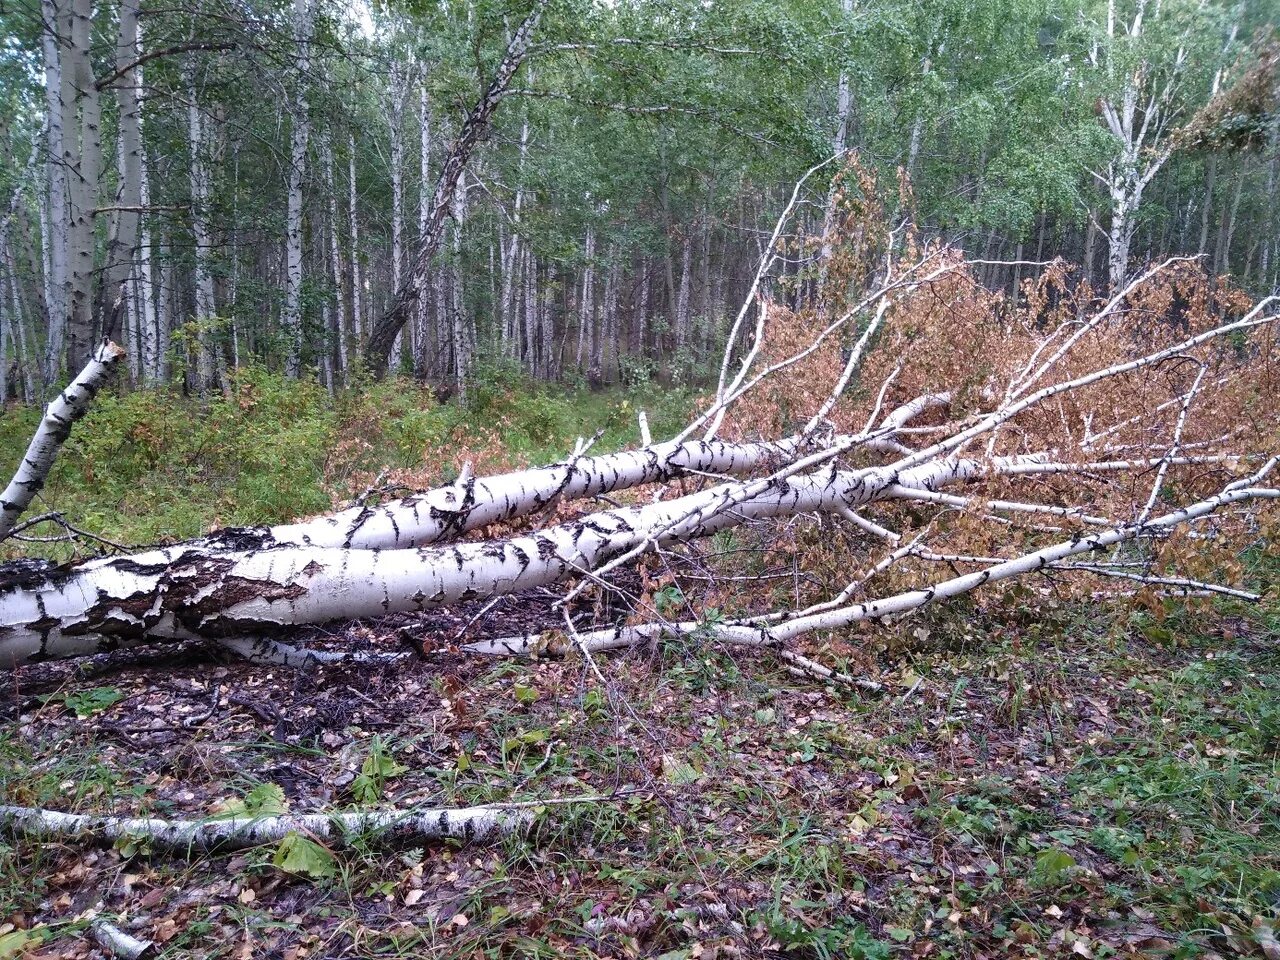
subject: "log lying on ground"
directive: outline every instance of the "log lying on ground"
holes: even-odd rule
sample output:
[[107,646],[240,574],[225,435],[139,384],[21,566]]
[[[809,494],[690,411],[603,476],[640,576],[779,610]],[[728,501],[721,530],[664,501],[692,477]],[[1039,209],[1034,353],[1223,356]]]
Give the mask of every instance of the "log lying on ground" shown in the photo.
[[949,458],[907,470],[828,471],[773,481],[761,494],[743,501],[744,484],[723,484],[706,491],[647,506],[610,510],[507,540],[411,550],[360,550],[283,546],[233,552],[186,544],[128,556],[92,560],[67,569],[31,562],[7,567],[0,583],[0,666],[90,654],[150,640],[270,633],[301,625],[424,610],[450,603],[527,590],[590,572],[629,550],[703,536],[746,522],[813,511],[836,512],[884,498],[892,490],[929,490],[981,476],[1000,465],[976,460]]
[[73,425],[87,412],[94,396],[107,381],[116,365],[125,354],[123,349],[111,341],[98,346],[84,370],[47,406],[44,416],[25,453],[23,459],[8,486],[0,496],[0,540],[8,536],[20,517],[43,486],[60,449],[69,436]]
[[48,841],[87,841],[107,843],[141,838],[157,846],[177,851],[243,848],[278,842],[290,834],[299,834],[329,845],[344,845],[356,837],[388,843],[452,840],[467,842],[487,840],[526,828],[534,819],[533,803],[452,808],[434,808],[411,810],[374,810],[326,814],[288,814],[234,817],[212,820],[171,820],[158,818],[85,815],[16,806],[0,806],[0,833]]
[[790,462],[813,444],[798,436],[772,442],[740,443],[697,441],[662,443],[631,451],[571,459],[559,464],[479,478],[405,497],[374,507],[356,507],[310,521],[276,526],[264,531],[263,544],[326,547],[349,549],[389,549],[421,546],[446,541],[496,522],[534,515],[554,505],[557,500],[583,499],[696,474],[746,476],[772,465]]
[[[1138,473],[1162,463],[1230,463],[1227,456],[1138,458],[1103,462],[1047,462],[1045,455],[961,457],[958,452],[1038,405],[1181,355],[1218,338],[1274,321],[1257,308],[1242,318],[1159,350],[1041,388],[888,465],[855,470],[839,469],[835,457],[858,443],[857,438],[836,443],[759,481],[723,484],[701,492],[647,506],[615,509],[505,540],[433,548],[374,550],[273,544],[247,531],[229,531],[212,546],[207,539],[129,556],[100,559],[65,568],[28,561],[0,569],[0,666],[94,653],[151,640],[275,634],[300,625],[424,610],[448,603],[523,591],[573,577],[604,573],[613,565],[665,544],[701,537],[751,521],[821,512],[843,515],[871,503],[908,499],[955,484],[1000,476],[1087,475],[1101,471]],[[817,473],[790,475],[825,460],[829,463]]]

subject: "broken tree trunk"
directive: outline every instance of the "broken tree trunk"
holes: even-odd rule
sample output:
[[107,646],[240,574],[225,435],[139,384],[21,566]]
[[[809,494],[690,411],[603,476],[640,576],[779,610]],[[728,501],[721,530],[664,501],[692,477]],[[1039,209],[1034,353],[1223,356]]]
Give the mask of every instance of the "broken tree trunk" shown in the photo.
[[111,375],[113,369],[124,355],[124,351],[114,343],[108,341],[98,348],[75,380],[51,402],[15,474],[0,498],[0,540],[9,535],[20,517],[43,486],[60,449],[70,434],[72,426],[87,412],[94,396]]

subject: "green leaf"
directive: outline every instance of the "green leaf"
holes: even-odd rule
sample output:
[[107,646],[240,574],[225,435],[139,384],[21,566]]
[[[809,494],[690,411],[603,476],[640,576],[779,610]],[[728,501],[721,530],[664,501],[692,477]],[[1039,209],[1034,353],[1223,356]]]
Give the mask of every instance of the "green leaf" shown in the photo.
[[605,696],[598,688],[591,688],[584,697],[583,706],[584,711],[589,718],[596,719],[600,717],[605,711],[607,704]]
[[219,818],[226,818],[242,816],[263,816],[284,814],[288,809],[288,802],[281,786],[268,782],[256,785],[241,799],[233,799],[225,803]]
[[697,781],[702,775],[697,769],[688,762],[669,755],[662,756],[663,776],[666,781],[674,785],[686,785]]
[[534,704],[539,698],[539,693],[534,687],[516,684],[514,690],[514,695],[517,702],[521,705],[528,706]]
[[321,845],[292,831],[282,839],[273,859],[273,864],[288,873],[319,879],[331,877],[337,874],[337,860],[330,851]]
[[119,688],[111,687],[97,687],[88,690],[65,694],[62,701],[66,707],[74,712],[79,719],[85,719],[105,710],[124,699],[125,695]]
[[1035,866],[1035,872],[1041,878],[1047,881],[1059,881],[1077,864],[1075,858],[1065,850],[1055,847],[1043,849],[1037,856]]
[[151,838],[143,835],[126,835],[117,838],[112,845],[114,850],[120,853],[121,857],[129,860],[135,856],[150,854],[152,847]]
[[37,946],[45,940],[45,932],[42,928],[33,930],[15,930],[0,936],[0,960],[10,960],[21,955],[31,948]]

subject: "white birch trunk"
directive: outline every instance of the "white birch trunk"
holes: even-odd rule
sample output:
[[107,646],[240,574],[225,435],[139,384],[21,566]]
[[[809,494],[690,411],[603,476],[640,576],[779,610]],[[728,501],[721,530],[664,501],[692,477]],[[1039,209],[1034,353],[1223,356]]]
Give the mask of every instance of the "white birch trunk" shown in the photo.
[[467,212],[467,192],[465,171],[459,177],[453,196],[452,211],[452,249],[453,257],[450,272],[452,328],[453,326],[455,364],[454,375],[460,398],[465,398],[474,342],[464,298],[462,278],[462,232]]
[[191,154],[189,171],[192,200],[191,227],[195,243],[194,256],[194,278],[196,341],[195,346],[196,362],[194,385],[198,393],[206,393],[213,384],[215,368],[209,327],[216,313],[213,265],[213,243],[209,223],[210,181],[203,113],[197,99],[194,64],[189,64],[188,136]]
[[685,360],[684,354],[687,348],[690,322],[690,296],[691,238],[686,234],[681,241],[681,272],[677,300],[675,307],[675,346],[677,362],[683,364]]
[[359,253],[359,236],[357,208],[356,149],[355,136],[351,136],[349,144],[348,173],[349,186],[348,203],[348,213],[350,236],[350,259],[352,282],[352,311],[353,333],[358,353],[362,353],[364,340],[363,309],[363,292]]
[[337,345],[339,372],[344,382],[349,368],[349,338],[346,305],[345,287],[339,238],[337,203],[337,186],[334,174],[334,160],[331,139],[326,135],[321,142],[322,158],[327,191],[328,237],[330,267],[335,293],[334,322]]
[[286,295],[283,324],[288,343],[285,370],[287,376],[295,378],[301,374],[303,342],[302,291],[303,275],[303,185],[310,128],[309,112],[305,88],[309,53],[312,14],[309,0],[294,0],[294,39],[298,49],[299,64],[296,92],[292,108],[286,230]]
[[[142,201],[142,142],[141,109],[139,97],[140,79],[131,66],[139,57],[138,0],[123,0],[120,6],[115,63],[120,76],[115,82],[119,110],[117,151],[119,182],[117,202],[120,209],[113,213],[107,251],[107,261],[103,268],[99,298],[102,327],[109,321],[110,300],[120,290],[129,288],[137,269]],[[140,381],[143,357],[141,321],[136,297],[127,295],[125,308],[132,321],[124,324],[129,332],[129,368],[132,382]]]
[[[432,133],[431,128],[431,110],[425,76],[421,83],[419,94],[420,136],[419,201],[418,231],[420,243],[429,230],[431,205],[430,170]],[[431,305],[429,296],[420,296],[414,307],[414,373],[422,373],[427,367],[427,353],[434,350],[435,337],[431,330]]]
[[76,421],[86,413],[94,396],[109,377],[114,367],[125,353],[112,342],[100,346],[84,369],[47,407],[43,418],[24,455],[23,459],[8,486],[0,496],[0,539],[6,537],[43,486],[56,457]]
[[534,812],[518,805],[396,810],[372,810],[343,813],[291,814],[228,817],[223,819],[167,820],[156,818],[72,814],[27,807],[0,806],[0,832],[62,842],[77,839],[111,843],[120,840],[146,838],[158,846],[178,850],[233,849],[281,842],[289,834],[298,834],[328,845],[345,845],[353,839],[374,836],[381,842],[420,842],[426,840],[480,841],[510,833],[531,824]]
[[91,60],[91,0],[71,0],[69,57],[64,66],[63,80],[71,85],[76,121],[72,126],[72,140],[68,145],[64,126],[65,155],[69,170],[69,256],[70,282],[67,325],[66,356],[69,369],[79,369],[88,359],[94,340],[92,308],[95,256],[94,214],[101,171],[101,107]]
[[[404,166],[405,147],[404,140],[404,107],[407,83],[403,65],[397,60],[392,66],[390,77],[390,172],[392,191],[391,283],[393,290],[399,290],[402,279],[404,219],[405,215]],[[392,345],[390,367],[393,372],[399,372],[403,355],[403,333],[398,331]]]
[[47,173],[47,203],[42,212],[42,222],[48,223],[46,260],[48,264],[45,285],[45,292],[48,315],[47,345],[43,374],[46,384],[55,384],[61,369],[65,343],[69,296],[69,211],[65,137],[66,114],[68,110],[61,38],[69,36],[70,0],[41,0],[42,46],[44,60],[48,148]]

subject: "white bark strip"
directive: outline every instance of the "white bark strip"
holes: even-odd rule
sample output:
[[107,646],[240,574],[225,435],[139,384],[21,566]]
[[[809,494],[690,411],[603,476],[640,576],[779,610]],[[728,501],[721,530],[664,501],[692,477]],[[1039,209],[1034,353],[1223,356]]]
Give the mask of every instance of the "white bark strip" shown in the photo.
[[114,343],[109,342],[100,346],[76,379],[51,402],[15,474],[0,498],[0,539],[6,537],[43,485],[54,462],[74,423],[86,413],[94,397],[125,352]]
[[376,810],[326,814],[294,814],[233,817],[215,820],[168,820],[155,818],[85,815],[16,806],[0,806],[0,832],[44,840],[89,840],[114,843],[119,840],[144,838],[159,846],[179,850],[206,850],[248,847],[278,842],[293,832],[326,844],[345,845],[352,837],[376,837],[381,843],[441,840],[480,841],[515,832],[531,823],[535,813],[525,805],[490,806],[404,810]]

